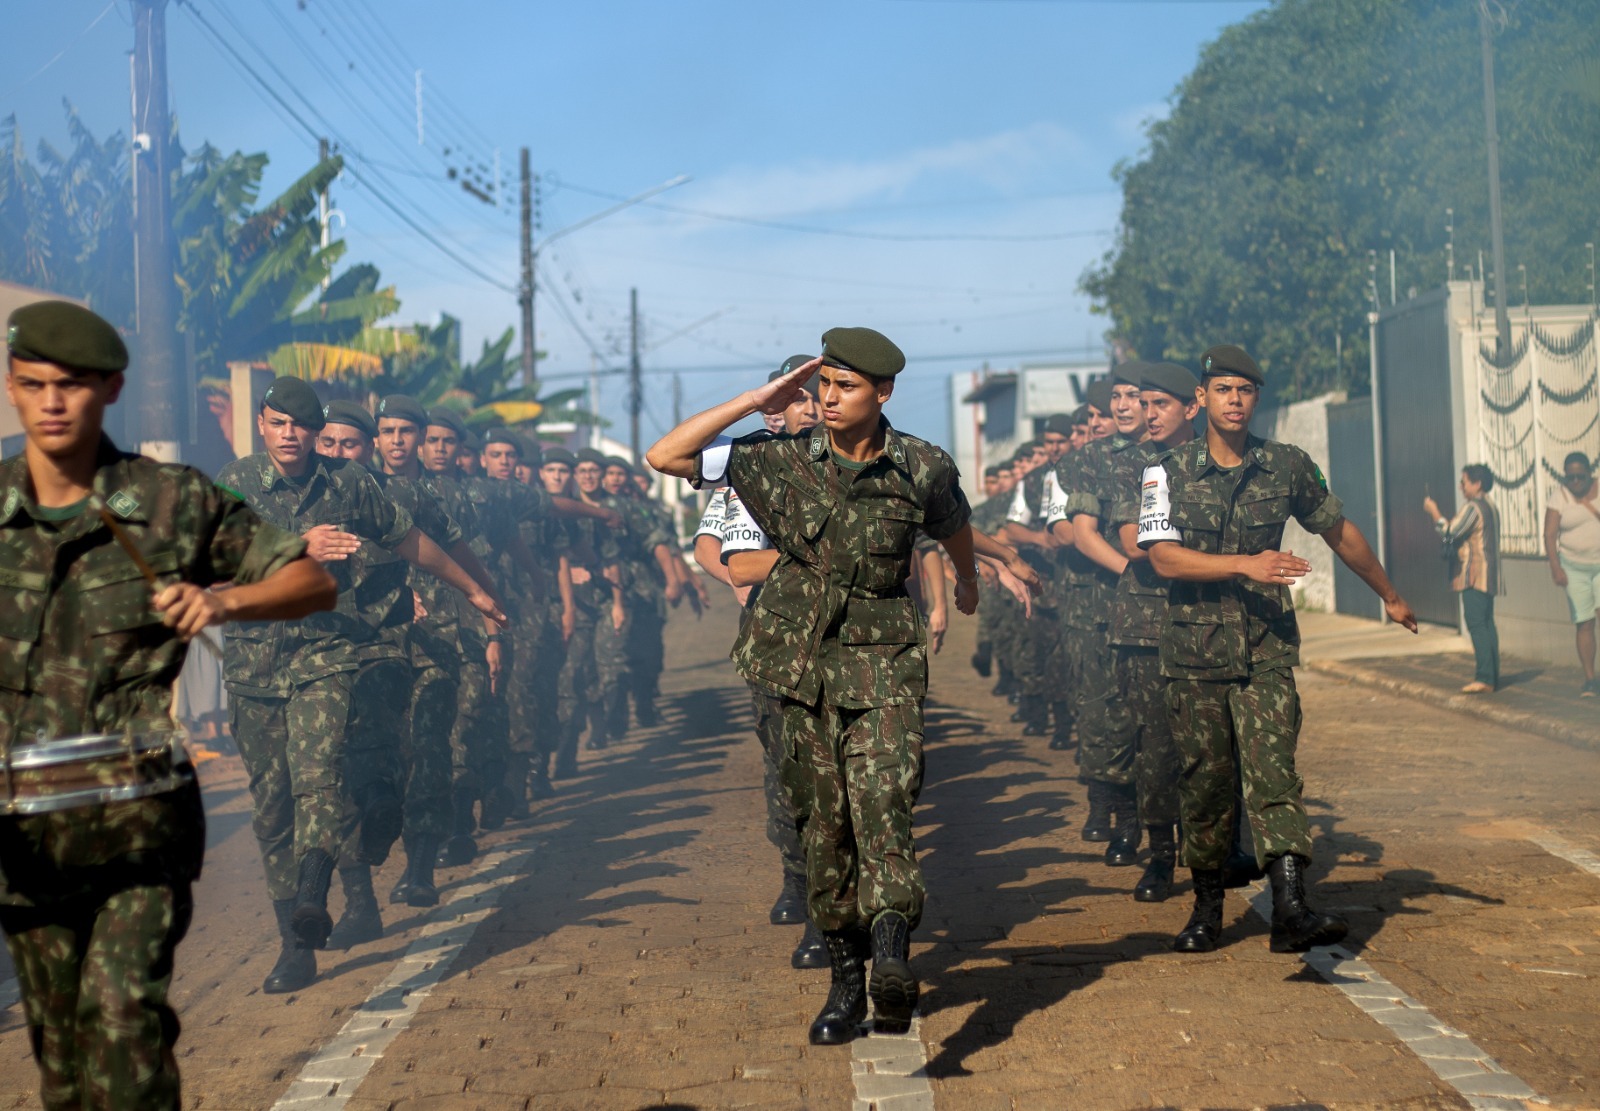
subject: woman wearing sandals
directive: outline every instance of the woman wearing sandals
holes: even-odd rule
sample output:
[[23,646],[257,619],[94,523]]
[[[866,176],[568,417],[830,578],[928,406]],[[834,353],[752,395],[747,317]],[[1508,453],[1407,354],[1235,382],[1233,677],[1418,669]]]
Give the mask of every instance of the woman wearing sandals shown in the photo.
[[1594,697],[1600,693],[1600,681],[1596,677],[1596,618],[1600,603],[1600,510],[1597,506],[1597,483],[1590,460],[1580,451],[1569,454],[1564,461],[1562,482],[1552,488],[1544,528],[1545,547],[1555,585],[1566,590],[1576,630],[1577,652],[1586,677],[1579,697]]
[[1461,595],[1465,622],[1473,647],[1476,664],[1474,680],[1462,688],[1463,694],[1491,693],[1499,687],[1499,643],[1494,621],[1494,599],[1501,590],[1498,544],[1499,538],[1498,513],[1486,497],[1495,480],[1488,466],[1470,463],[1463,469],[1459,485],[1464,502],[1453,518],[1445,518],[1431,496],[1424,498],[1423,507],[1439,531],[1445,552],[1453,567],[1452,588]]

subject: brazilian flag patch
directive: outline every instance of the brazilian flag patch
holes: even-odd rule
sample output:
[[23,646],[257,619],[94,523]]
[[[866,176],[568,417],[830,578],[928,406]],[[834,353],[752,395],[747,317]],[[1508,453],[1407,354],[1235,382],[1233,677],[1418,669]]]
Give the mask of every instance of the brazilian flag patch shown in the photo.
[[1329,488],[1325,477],[1319,466],[1313,464],[1314,474],[1319,485],[1325,492]]
[[230,487],[219,483],[214,483],[215,487],[228,495],[241,502],[246,500],[242,494]]

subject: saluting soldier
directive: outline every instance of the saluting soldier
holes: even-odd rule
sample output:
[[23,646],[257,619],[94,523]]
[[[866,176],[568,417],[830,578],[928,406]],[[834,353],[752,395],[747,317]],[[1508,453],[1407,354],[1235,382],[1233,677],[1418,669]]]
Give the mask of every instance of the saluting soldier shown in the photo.
[[[657,470],[701,484],[727,478],[780,553],[733,652],[741,675],[781,698],[790,791],[804,825],[811,918],[825,933],[834,977],[830,993],[809,1034],[815,1044],[840,1044],[854,1038],[870,992],[880,1031],[905,1031],[919,994],[909,962],[909,941],[922,912],[925,886],[915,856],[911,814],[922,780],[922,706],[928,679],[923,621],[904,590],[917,529],[944,543],[955,564],[957,606],[970,615],[978,604],[978,583],[967,504],[954,463],[941,449],[893,429],[881,414],[906,359],[892,341],[868,328],[835,328],[824,335],[821,358],[684,422],[651,448],[648,459]],[[816,372],[824,425],[803,436],[757,434],[734,441],[717,441],[724,428],[755,413],[779,413]],[[870,984],[864,982],[869,936],[872,967]]]
[[[0,910],[47,1111],[99,1108],[177,1109],[181,1082],[174,1051],[180,1023],[167,1001],[176,949],[190,923],[205,843],[204,811],[193,771],[174,733],[171,696],[192,636],[229,621],[299,618],[334,605],[334,580],[306,555],[306,542],[261,520],[240,498],[193,469],[122,452],[101,432],[104,409],[119,398],[129,355],[114,328],[95,314],[71,303],[46,301],[20,308],[9,317],[6,391],[27,437],[24,452],[0,464],[0,746],[12,771],[0,822]],[[53,775],[74,766],[58,764],[47,774],[26,772],[30,760],[71,737],[87,743],[96,735],[113,743],[108,766],[80,765],[92,780],[130,766],[129,750],[139,752],[140,778],[120,785],[153,793],[62,808],[48,806]],[[29,798],[22,788],[30,779],[43,794]]]
[[1134,891],[1136,901],[1159,902],[1170,896],[1176,864],[1179,766],[1166,699],[1166,681],[1160,670],[1159,643],[1167,612],[1168,583],[1155,572],[1137,541],[1140,483],[1145,470],[1166,452],[1192,439],[1199,405],[1196,395],[1199,380],[1185,367],[1166,362],[1146,365],[1141,370],[1140,395],[1146,426],[1146,439],[1134,449],[1113,455],[1111,484],[1114,494],[1104,517],[1127,561],[1109,611],[1109,640],[1115,651],[1116,690],[1133,727],[1134,763],[1139,821],[1149,836],[1151,858]]
[[[310,555],[329,566],[341,590],[334,612],[294,622],[254,622],[230,628],[226,646],[226,682],[231,698],[232,732],[250,776],[255,828],[281,938],[280,957],[262,985],[266,993],[296,992],[316,976],[314,950],[325,947],[333,922],[325,906],[342,834],[348,732],[352,718],[352,697],[363,662],[376,652],[401,600],[392,586],[389,564],[375,553],[360,554],[368,544],[431,572],[461,591],[482,614],[498,622],[505,619],[496,602],[385,496],[371,472],[361,463],[317,455],[312,442],[327,420],[313,387],[297,378],[280,377],[265,391],[256,422],[266,450],[226,464],[218,480],[239,491],[262,518],[305,537]],[[403,574],[398,580],[405,607],[411,605]]]
[[1278,548],[1290,517],[1321,538],[1381,598],[1389,618],[1416,632],[1417,621],[1310,457],[1298,447],[1254,438],[1248,428],[1264,383],[1264,373],[1241,347],[1223,344],[1205,352],[1199,398],[1207,413],[1206,435],[1169,452],[1144,472],[1138,537],[1156,571],[1172,581],[1160,650],[1176,744],[1181,757],[1182,863],[1191,869],[1195,892],[1194,912],[1173,944],[1181,952],[1211,952],[1220,942],[1224,896],[1223,867],[1235,838],[1235,777],[1243,784],[1244,819],[1250,823],[1258,863],[1266,869],[1272,886],[1271,949],[1276,952],[1298,952],[1342,940],[1348,927],[1341,917],[1315,910],[1306,903],[1304,874],[1313,850],[1294,757],[1302,714],[1292,669],[1299,664],[1299,635],[1289,586],[1311,569],[1307,560]]

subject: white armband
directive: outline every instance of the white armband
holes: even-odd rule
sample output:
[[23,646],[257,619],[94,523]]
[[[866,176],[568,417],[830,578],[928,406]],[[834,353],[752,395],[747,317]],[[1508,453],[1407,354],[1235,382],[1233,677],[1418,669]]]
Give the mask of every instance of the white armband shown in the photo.
[[735,492],[730,490],[727,497],[727,506],[723,524],[723,538],[722,559],[725,564],[731,555],[740,552],[767,550],[772,546],[764,532]]
[[1056,473],[1053,468],[1047,475],[1045,486],[1045,515],[1047,527],[1052,526],[1057,522],[1069,519],[1066,504],[1066,496],[1059,483]]
[[1007,523],[1015,523],[1025,527],[1031,526],[1034,516],[1028,506],[1023,486],[1019,483],[1011,506],[1006,517]]
[[725,435],[719,435],[700,452],[700,479],[703,484],[713,484],[725,482],[728,470],[733,440]]
[[1172,523],[1170,517],[1171,507],[1167,474],[1164,467],[1158,463],[1147,467],[1142,476],[1137,542],[1142,550],[1156,543],[1168,541],[1182,543],[1183,535]]

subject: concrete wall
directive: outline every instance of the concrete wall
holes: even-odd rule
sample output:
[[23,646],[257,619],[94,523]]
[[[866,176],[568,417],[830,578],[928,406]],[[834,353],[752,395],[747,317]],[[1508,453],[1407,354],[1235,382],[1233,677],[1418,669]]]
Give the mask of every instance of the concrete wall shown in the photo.
[[[1329,459],[1328,405],[1345,402],[1347,396],[1342,390],[1258,413],[1251,426],[1253,433],[1264,438],[1295,445],[1306,451],[1323,471],[1333,492],[1338,493],[1338,478],[1331,470]],[[1320,538],[1307,532],[1292,520],[1285,529],[1283,548],[1310,561],[1313,569],[1292,591],[1297,609],[1330,612],[1335,610],[1334,555]]]
[[1519,656],[1543,663],[1577,667],[1574,631],[1564,590],[1555,586],[1551,579],[1548,564],[1544,559],[1506,558],[1501,565],[1507,592],[1496,600],[1496,624],[1503,654]]

